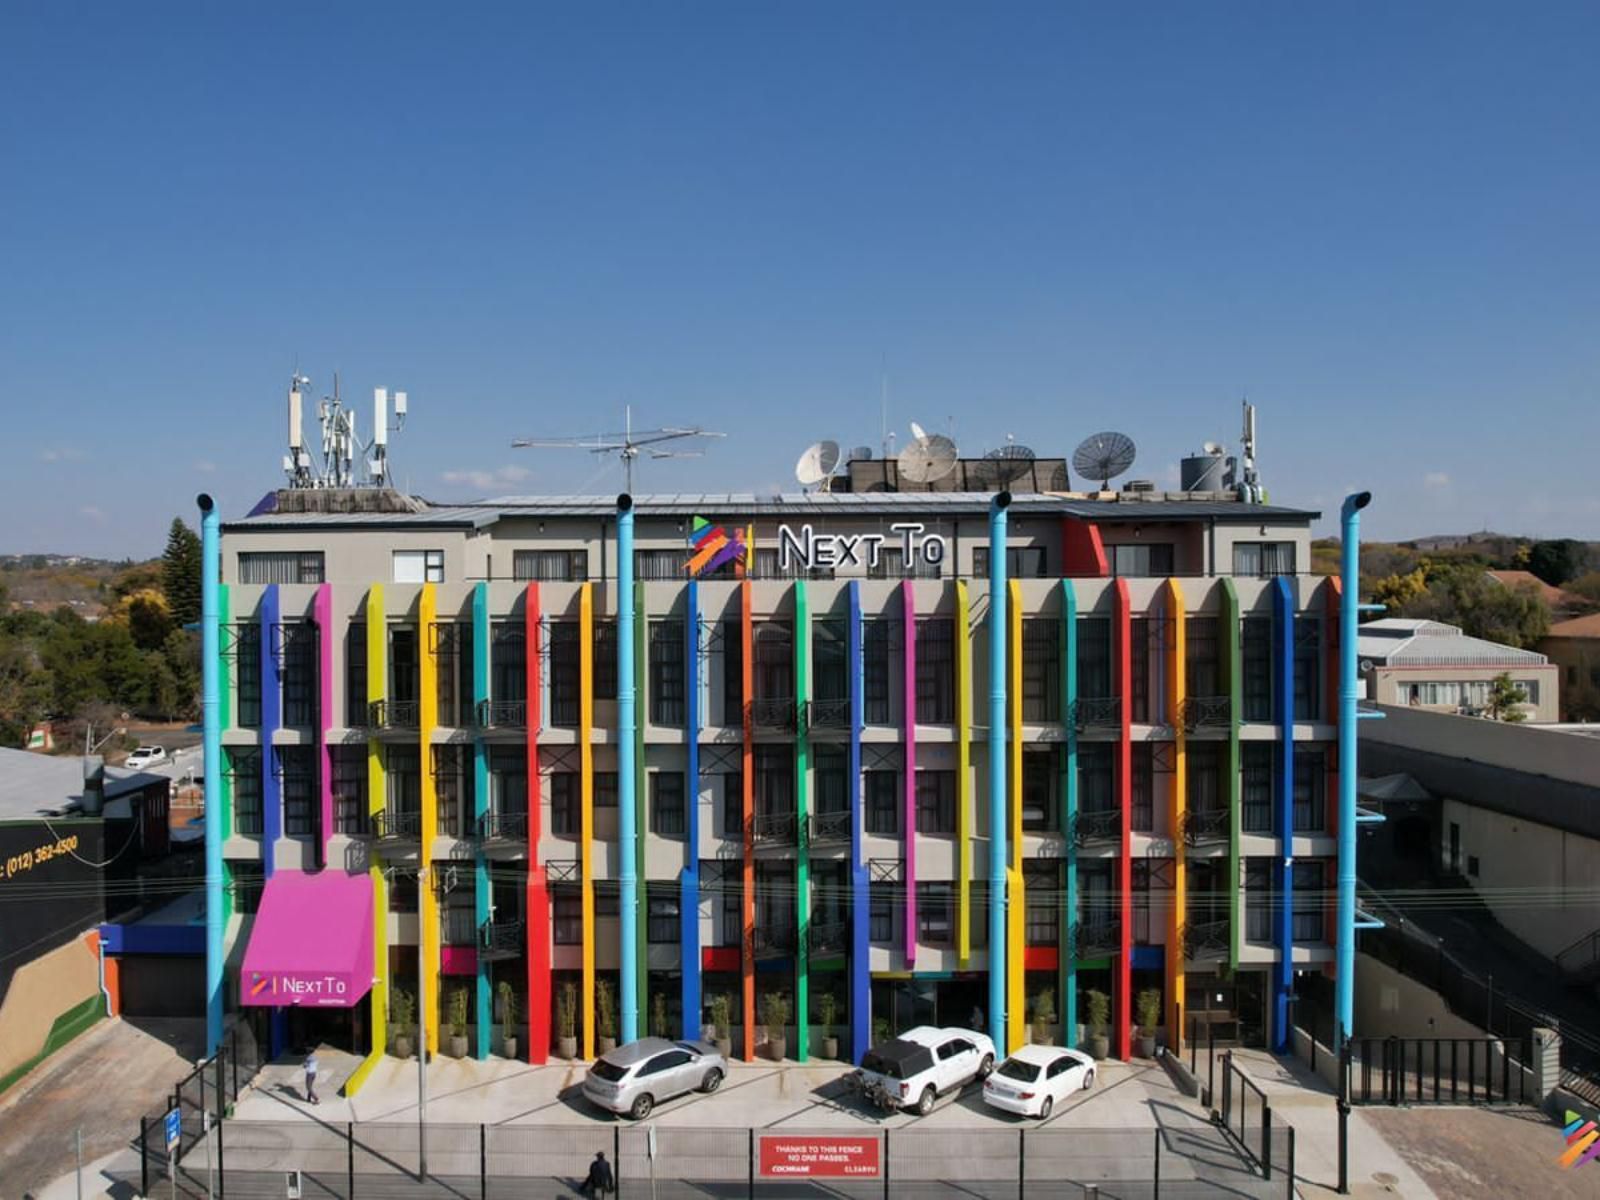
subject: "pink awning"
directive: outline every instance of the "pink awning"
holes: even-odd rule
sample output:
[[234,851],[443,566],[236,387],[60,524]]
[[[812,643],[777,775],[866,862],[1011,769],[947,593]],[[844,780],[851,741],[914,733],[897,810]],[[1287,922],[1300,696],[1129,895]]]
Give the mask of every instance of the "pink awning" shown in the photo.
[[373,888],[369,877],[331,869],[314,874],[281,869],[266,882],[241,970],[241,1004],[256,1006],[354,1006],[371,988],[374,973]]

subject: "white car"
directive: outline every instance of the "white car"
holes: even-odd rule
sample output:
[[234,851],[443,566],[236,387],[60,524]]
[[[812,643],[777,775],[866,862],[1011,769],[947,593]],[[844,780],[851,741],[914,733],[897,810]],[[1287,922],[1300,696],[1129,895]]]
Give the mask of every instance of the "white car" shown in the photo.
[[133,770],[140,770],[166,761],[168,757],[167,752],[164,747],[151,745],[139,747],[132,752],[125,761],[124,766]]
[[982,1097],[987,1105],[1013,1113],[1047,1120],[1057,1103],[1092,1086],[1095,1078],[1095,1062],[1091,1057],[1077,1050],[1030,1044],[1020,1048],[1003,1062],[985,1081]]
[[987,1036],[965,1029],[921,1026],[904,1032],[894,1039],[871,1048],[863,1058],[860,1069],[846,1077],[849,1086],[880,1107],[891,1110],[904,1107],[920,1116],[929,1114],[939,1096],[960,1089],[973,1080],[986,1078],[994,1068],[996,1056],[993,1043]]

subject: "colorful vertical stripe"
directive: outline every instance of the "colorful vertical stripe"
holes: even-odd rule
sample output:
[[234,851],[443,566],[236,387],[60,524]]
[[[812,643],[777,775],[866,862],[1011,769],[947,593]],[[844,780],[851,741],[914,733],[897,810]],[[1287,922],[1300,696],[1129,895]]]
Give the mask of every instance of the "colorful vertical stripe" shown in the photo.
[[[472,700],[474,713],[489,701],[490,663],[492,636],[487,583],[480,581],[473,587],[471,608],[472,620]],[[483,952],[481,936],[476,966],[475,1009],[476,1036],[475,1057],[482,1059],[489,1055],[492,1024],[492,966]],[[478,831],[488,810],[490,795],[489,749],[483,738],[481,721],[472,720],[474,730],[473,749],[474,784],[472,817],[473,828],[465,835],[471,837]],[[481,836],[473,837],[475,922],[478,929],[482,931],[491,919],[492,885]]]
[[1179,579],[1169,578],[1165,585],[1167,671],[1167,705],[1174,732],[1173,768],[1169,804],[1169,826],[1173,833],[1173,886],[1169,914],[1165,960],[1168,1043],[1174,1053],[1182,1053],[1182,1031],[1178,1018],[1184,992],[1185,962],[1184,928],[1188,917],[1186,843],[1183,832],[1187,814],[1187,739],[1184,709],[1187,696],[1187,637],[1185,599]]
[[[388,888],[384,862],[374,844],[369,872],[374,893],[374,984],[371,995],[370,1052],[345,1083],[345,1095],[357,1095],[387,1051],[388,1017],[392,979],[389,964],[388,914]],[[387,674],[387,628],[382,584],[372,584],[364,603],[364,633],[368,688],[364,698],[369,707],[384,698]],[[371,735],[366,742],[367,766],[367,800],[369,820],[382,813],[386,803],[387,776],[382,744]]]
[[1064,865],[1058,923],[1058,988],[1064,1045],[1075,1046],[1077,1025],[1077,951],[1071,928],[1076,916],[1078,879],[1075,834],[1079,802],[1078,787],[1078,741],[1076,716],[1077,688],[1077,601],[1075,584],[1065,579],[1060,582],[1060,715],[1063,744],[1061,754],[1061,827],[1064,839]]
[[957,704],[956,748],[957,762],[957,942],[959,967],[966,969],[970,963],[972,923],[971,905],[972,858],[975,836],[971,771],[972,675],[969,596],[965,581],[957,579],[955,583],[956,678]]
[[796,1058],[803,1062],[809,1057],[810,1017],[809,994],[809,934],[811,918],[808,805],[810,751],[808,727],[805,718],[807,703],[810,697],[809,678],[811,636],[808,594],[805,580],[797,580],[794,585],[794,623],[793,650],[797,731],[794,755],[797,844],[796,867],[796,912],[797,932],[795,966],[796,980],[795,992]]
[[527,941],[526,945],[528,1050],[529,1063],[540,1064],[547,1062],[551,1039],[552,945],[549,892],[540,849],[542,826],[540,763],[538,736],[542,728],[542,619],[538,582],[528,583],[523,600],[524,637],[526,816],[529,853],[525,898]]
[[425,876],[419,886],[419,988],[426,993],[427,1027],[424,1032],[430,1052],[437,1052],[441,1021],[440,990],[441,934],[437,884],[432,873],[434,841],[439,832],[437,787],[434,769],[433,734],[438,725],[438,653],[434,634],[437,621],[437,585],[423,584],[417,601],[419,661],[419,762],[421,805],[419,864]]
[[594,819],[593,705],[594,683],[593,640],[594,636],[593,584],[586,582],[579,586],[579,640],[580,694],[579,735],[580,767],[580,853],[582,941],[582,977],[581,1000],[582,1054],[585,1059],[594,1057],[595,1023],[596,943],[593,863]]
[[1008,583],[1009,608],[1006,632],[1011,646],[1008,681],[1011,704],[1008,753],[1011,785],[1009,820],[1010,855],[1007,873],[1006,944],[1007,1052],[1014,1050],[1026,1041],[1027,1017],[1025,999],[1025,881],[1022,870],[1023,744],[1021,722],[1022,686],[1022,598],[1020,582],[1013,580]]
[[750,703],[753,693],[753,598],[751,581],[747,577],[739,583],[741,657],[742,801],[743,856],[742,861],[742,936],[741,973],[744,1019],[743,1059],[753,1062],[755,1049],[754,1032],[756,1020],[754,937],[755,913],[753,819],[754,780],[752,707]]
[[692,580],[687,584],[685,604],[685,713],[687,821],[688,858],[680,876],[680,945],[682,1037],[696,1040],[701,1033],[702,992],[699,907],[700,897],[701,794],[700,747],[701,709],[700,683],[701,659],[698,583]]
[[1221,581],[1221,622],[1223,627],[1222,664],[1229,702],[1229,731],[1226,746],[1225,770],[1230,817],[1229,829],[1228,884],[1230,931],[1228,957],[1229,970],[1238,970],[1241,935],[1241,815],[1242,811],[1241,762],[1242,677],[1241,616],[1237,591],[1232,578],[1224,577]]
[[1271,1045],[1276,1053],[1287,1053],[1291,1041],[1288,1027],[1289,999],[1293,986],[1293,871],[1292,860],[1294,765],[1294,674],[1295,602],[1292,579],[1280,575],[1271,582],[1274,619],[1273,658],[1273,686],[1275,713],[1279,735],[1275,743],[1274,804],[1281,849],[1275,867],[1278,903],[1274,910],[1279,957],[1272,968]]
[[1115,581],[1114,640],[1116,693],[1121,697],[1115,775],[1121,823],[1116,885],[1119,905],[1120,943],[1113,969],[1112,998],[1112,1043],[1114,1056],[1127,1060],[1131,1055],[1132,864],[1131,853],[1132,772],[1132,658],[1131,599],[1127,579],[1119,578]]
[[900,584],[903,634],[902,717],[904,768],[902,783],[904,842],[904,928],[905,960],[907,969],[914,969],[918,929],[916,853],[916,783],[917,761],[916,734],[916,607],[914,583],[908,578]]
[[852,580],[847,584],[848,610],[847,635],[850,709],[847,769],[851,818],[851,950],[849,964],[850,978],[851,1062],[859,1063],[869,1047],[871,1026],[870,999],[870,892],[863,840],[862,747],[864,688],[863,620],[859,580]]

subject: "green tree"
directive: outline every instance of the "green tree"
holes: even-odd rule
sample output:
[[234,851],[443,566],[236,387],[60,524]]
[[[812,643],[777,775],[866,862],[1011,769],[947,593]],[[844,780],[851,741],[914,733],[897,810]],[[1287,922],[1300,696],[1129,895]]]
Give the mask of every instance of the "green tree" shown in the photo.
[[1444,570],[1431,579],[1425,593],[1405,603],[1400,611],[1403,616],[1431,619],[1459,626],[1468,635],[1519,648],[1531,647],[1544,636],[1550,625],[1550,611],[1542,596],[1533,587],[1507,588],[1489,577],[1477,565]]
[[1600,571],[1590,571],[1565,584],[1565,590],[1581,599],[1588,608],[1600,608]]
[[180,627],[200,621],[202,591],[201,538],[179,518],[173,518],[161,565],[161,588],[166,597],[172,620]]
[[1502,672],[1492,680],[1487,707],[1490,715],[1493,719],[1509,723],[1519,723],[1526,720],[1526,714],[1521,707],[1528,702],[1527,691],[1513,682],[1508,672]]
[[1427,590],[1427,581],[1421,567],[1404,574],[1393,574],[1379,579],[1371,586],[1371,602],[1385,604],[1391,614],[1400,612],[1405,605],[1424,595]]
[[1570,539],[1558,539],[1551,541],[1536,542],[1530,549],[1528,559],[1528,570],[1546,583],[1558,587],[1579,575],[1585,566],[1587,551],[1583,543]]

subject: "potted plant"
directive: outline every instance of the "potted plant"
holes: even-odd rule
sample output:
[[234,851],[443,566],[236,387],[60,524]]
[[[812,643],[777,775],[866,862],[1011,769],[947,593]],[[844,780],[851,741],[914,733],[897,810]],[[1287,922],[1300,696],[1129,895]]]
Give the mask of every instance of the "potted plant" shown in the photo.
[[448,1023],[450,1030],[450,1055],[457,1058],[465,1058],[468,1053],[467,1029],[468,1025],[468,996],[466,987],[458,986],[451,989],[448,1002]]
[[578,990],[575,983],[569,981],[562,984],[558,997],[556,1009],[557,1043],[556,1049],[558,1057],[570,1060],[577,1057],[576,1021]]
[[617,1032],[615,992],[612,982],[608,979],[597,980],[595,996],[596,1004],[596,1016],[597,1054],[603,1056],[615,1049]]
[[712,996],[710,1005],[711,1019],[714,1031],[714,1042],[719,1054],[726,1059],[730,1057],[732,1052],[731,1031],[731,999],[726,993],[718,993]]
[[503,980],[496,986],[501,1008],[502,1052],[506,1059],[516,1059],[518,1046],[516,998],[511,983]]
[[413,1052],[412,1035],[415,1012],[415,998],[407,989],[395,987],[391,989],[390,1010],[389,1042],[393,1055],[400,1058],[409,1058]]
[[1054,1005],[1054,990],[1049,988],[1044,988],[1037,994],[1034,1005],[1034,1012],[1032,1024],[1032,1040],[1034,1044],[1046,1046],[1052,1044],[1053,1027],[1057,1018]]
[[651,998],[651,1028],[656,1037],[668,1037],[673,1036],[669,1027],[669,1018],[666,993],[658,991]]
[[1094,1059],[1103,1059],[1109,1056],[1109,1039],[1107,1035],[1110,1008],[1108,995],[1097,989],[1091,989],[1086,993],[1085,1006],[1090,1035],[1088,1039],[1088,1051]]
[[891,1027],[888,1018],[878,1017],[873,1020],[872,1027],[872,1034],[873,1046],[891,1040]]
[[1154,1057],[1158,1027],[1161,1021],[1162,999],[1160,989],[1150,988],[1139,992],[1136,998],[1136,1010],[1138,1025],[1138,1035],[1136,1041],[1136,1053],[1143,1058]]
[[787,1049],[786,1027],[790,1012],[789,998],[786,994],[778,991],[764,993],[761,1003],[761,1017],[766,1030],[767,1054],[773,1061],[780,1061],[786,1057]]
[[837,1001],[832,991],[823,991],[819,997],[817,1006],[819,1023],[822,1027],[821,1046],[822,1057],[829,1060],[837,1060],[839,1047],[838,1037],[833,1034],[837,1013]]

